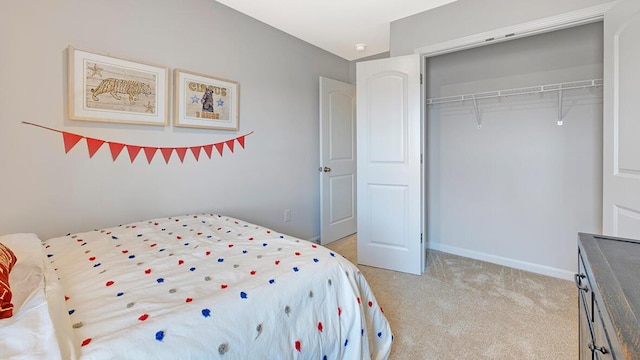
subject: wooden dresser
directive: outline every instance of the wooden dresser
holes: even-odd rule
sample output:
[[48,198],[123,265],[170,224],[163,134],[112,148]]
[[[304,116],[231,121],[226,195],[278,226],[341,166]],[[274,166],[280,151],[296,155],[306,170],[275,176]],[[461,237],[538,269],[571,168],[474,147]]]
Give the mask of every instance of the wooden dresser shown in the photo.
[[578,233],[578,253],[579,271],[575,276],[575,281],[578,288],[579,320],[579,345],[580,359],[640,359],[640,241],[598,235]]

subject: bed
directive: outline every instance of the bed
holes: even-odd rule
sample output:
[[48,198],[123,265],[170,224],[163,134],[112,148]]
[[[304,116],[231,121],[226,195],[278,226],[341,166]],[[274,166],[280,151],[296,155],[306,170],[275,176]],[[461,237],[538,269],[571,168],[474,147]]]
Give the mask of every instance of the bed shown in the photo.
[[95,359],[387,359],[394,335],[366,280],[357,268],[342,256],[314,243],[289,236],[235,218],[213,214],[200,214],[157,219],[59,237],[41,241],[33,234],[13,234],[0,237],[0,242],[15,253],[17,260],[8,277],[13,295],[13,316],[0,320],[0,352],[2,358]]

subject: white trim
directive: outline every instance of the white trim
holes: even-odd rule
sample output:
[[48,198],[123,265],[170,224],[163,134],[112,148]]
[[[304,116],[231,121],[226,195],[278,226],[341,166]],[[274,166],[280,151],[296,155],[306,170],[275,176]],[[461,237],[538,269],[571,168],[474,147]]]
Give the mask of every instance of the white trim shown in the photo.
[[574,272],[524,261],[517,260],[472,250],[435,243],[427,242],[429,249],[443,252],[496,264],[508,267],[522,270],[553,277],[568,280],[573,280]]
[[320,244],[320,236],[315,236],[317,237],[314,237],[310,239],[308,239],[308,241],[318,244]]
[[613,1],[607,3],[541,19],[503,28],[439,43],[414,49],[414,53],[420,54],[426,57],[430,57],[472,48],[543,33],[586,24],[602,20],[605,12],[611,8],[617,1]]

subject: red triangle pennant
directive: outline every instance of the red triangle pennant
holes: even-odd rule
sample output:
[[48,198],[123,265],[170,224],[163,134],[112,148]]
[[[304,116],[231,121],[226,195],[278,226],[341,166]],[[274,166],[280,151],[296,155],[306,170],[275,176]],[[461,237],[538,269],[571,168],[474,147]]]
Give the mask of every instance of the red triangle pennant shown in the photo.
[[158,148],[147,147],[143,147],[144,152],[146,156],[148,163],[150,164],[153,158],[153,157],[158,149]]
[[79,135],[74,134],[65,132],[62,132],[63,136],[64,145],[65,149],[65,153],[68,153],[83,137]]
[[245,140],[245,136],[243,134],[243,136],[236,138],[236,139],[242,148],[244,149]]
[[169,160],[171,156],[171,154],[174,149],[172,148],[161,148],[161,151],[165,160],[165,161],[168,165]]
[[125,145],[127,146],[127,150],[132,164],[136,157],[139,153],[141,149],[141,147],[139,146],[129,145]]
[[200,146],[193,146],[195,147],[190,147],[190,149],[194,156],[197,162],[199,159],[199,155],[202,147]]
[[115,161],[123,149],[125,145],[121,143],[111,143],[110,141],[109,146],[113,161]]
[[181,162],[185,161],[184,160],[187,149],[186,147],[181,147],[179,148],[175,148],[176,152],[178,155]]
[[218,143],[204,145],[174,148],[162,148],[146,147],[113,142],[101,139],[91,138],[85,136],[62,131],[23,121],[23,123],[62,133],[65,151],[67,154],[82,138],[86,139],[89,156],[91,159],[105,143],[108,143],[110,151],[113,161],[115,162],[126,146],[132,164],[143,148],[149,165],[151,163],[158,149],[160,149],[167,165],[169,161],[172,153],[175,150],[181,162],[184,162],[187,150],[191,151],[197,163],[203,148],[210,160],[214,146],[221,157],[223,156],[225,143],[231,153],[234,153],[235,140],[237,141],[243,150],[245,147],[246,136],[253,134],[253,131],[239,137]]
[[213,144],[209,144],[202,147],[207,155],[209,159],[211,159]]
[[235,139],[233,139],[225,141],[225,143],[228,147],[230,150],[232,154],[234,150],[234,145]]
[[105,142],[106,141],[98,139],[90,138],[86,138],[87,145],[88,147],[89,157],[92,158],[93,156],[97,151]]
[[215,146],[215,147],[221,156],[223,155],[223,151],[224,143],[217,143],[213,145]]

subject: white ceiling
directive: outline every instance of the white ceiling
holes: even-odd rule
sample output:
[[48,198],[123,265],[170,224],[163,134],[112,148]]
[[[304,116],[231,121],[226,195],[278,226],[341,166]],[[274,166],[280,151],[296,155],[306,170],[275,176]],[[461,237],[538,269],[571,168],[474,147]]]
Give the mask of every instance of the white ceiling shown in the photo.
[[[218,2],[314,45],[348,60],[353,60],[389,51],[389,40],[390,22],[452,2],[457,0],[267,0],[217,0]],[[366,50],[362,52],[355,51],[355,44],[366,43]]]

